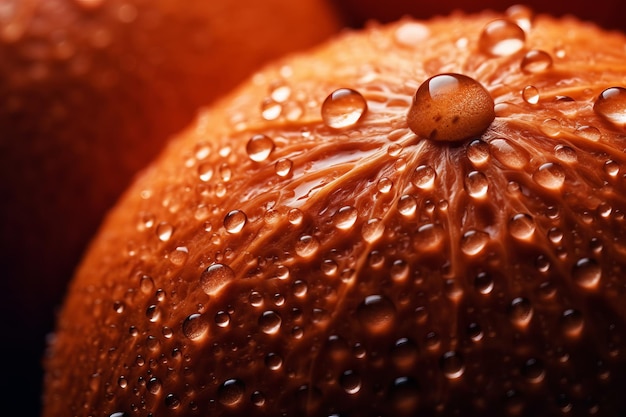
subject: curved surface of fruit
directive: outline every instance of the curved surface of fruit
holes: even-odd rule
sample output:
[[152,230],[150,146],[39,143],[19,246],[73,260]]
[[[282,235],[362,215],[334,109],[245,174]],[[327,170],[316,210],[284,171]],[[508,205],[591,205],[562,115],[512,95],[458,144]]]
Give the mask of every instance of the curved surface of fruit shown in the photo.
[[340,28],[333,10],[324,1],[310,0],[295,2],[280,0],[249,1],[159,0],[4,0],[0,2],[0,180],[0,267],[8,303],[1,303],[2,327],[21,342],[2,346],[2,356],[22,358],[37,367],[35,374],[22,363],[2,383],[3,391],[15,386],[38,387],[42,375],[39,365],[46,333],[52,329],[54,308],[60,303],[61,296],[88,240],[93,236],[103,215],[129,183],[133,174],[154,158],[170,135],[188,125],[199,108],[234,87],[262,63],[295,49],[312,46]]
[[[625,413],[626,361],[625,296],[626,212],[624,101],[626,38],[571,19],[556,20],[543,16],[518,20],[519,27],[503,15],[486,13],[472,16],[455,15],[426,22],[405,20],[386,26],[372,26],[362,33],[348,33],[316,50],[277,63],[252,77],[249,83],[202,114],[133,185],[107,219],[76,274],[60,317],[47,362],[45,415],[147,416],[152,415],[465,415],[618,415]],[[482,85],[494,99],[494,121],[472,138],[452,142],[415,135],[407,123],[407,111],[424,97],[414,97],[423,81],[442,73],[469,77]],[[447,80],[446,100],[475,93]]]

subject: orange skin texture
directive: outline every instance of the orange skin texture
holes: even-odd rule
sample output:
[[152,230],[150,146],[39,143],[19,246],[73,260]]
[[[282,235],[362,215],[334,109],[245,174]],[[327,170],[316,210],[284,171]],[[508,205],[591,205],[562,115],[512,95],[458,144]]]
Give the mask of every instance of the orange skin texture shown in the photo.
[[[498,58],[479,51],[479,36],[485,24],[502,15],[483,13],[416,22],[408,19],[387,26],[371,25],[365,32],[347,33],[312,51],[276,62],[198,116],[133,183],[107,218],[78,269],[68,293],[48,355],[44,417],[61,413],[149,415],[368,415],[557,415],[571,407],[571,415],[617,416],[624,411],[626,309],[624,305],[625,236],[624,129],[604,119],[592,107],[604,88],[625,84],[624,37],[572,19],[535,18],[522,50]],[[427,78],[443,72],[465,74],[480,83],[494,99],[495,120],[480,135],[480,141],[434,142],[411,133],[406,118],[416,90]],[[367,110],[355,125],[337,129],[324,125],[321,105],[338,88],[353,88],[367,100]],[[521,65],[530,49],[549,50],[553,64],[536,72],[522,72]],[[266,159],[254,160],[247,153],[249,140],[262,133],[275,144]],[[520,92],[531,84],[541,93],[537,104],[526,102]],[[263,114],[259,107],[269,99],[278,100],[280,115]],[[215,266],[223,272],[219,282],[209,283]],[[292,162],[289,172],[276,169],[278,162]],[[487,184],[484,194],[475,188]]]
[[130,182],[133,175],[157,155],[168,138],[188,124],[201,106],[208,105],[270,60],[297,49],[313,46],[340,28],[334,9],[322,0],[286,1],[123,0],[86,1],[72,0],[4,0],[0,17],[0,148],[0,266],[3,278],[3,291],[11,301],[2,304],[2,324],[20,343],[3,345],[3,357],[29,357],[27,368],[16,366],[12,386],[38,387],[45,334],[52,329],[54,314],[74,268],[104,214]]

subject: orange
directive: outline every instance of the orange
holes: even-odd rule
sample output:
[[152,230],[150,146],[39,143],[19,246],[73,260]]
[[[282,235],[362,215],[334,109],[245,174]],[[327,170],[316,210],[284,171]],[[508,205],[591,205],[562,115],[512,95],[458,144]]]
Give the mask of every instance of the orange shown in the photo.
[[620,415],[625,413],[626,363],[624,281],[626,247],[624,157],[626,94],[625,36],[573,20],[528,15],[513,17],[488,12],[422,21],[408,20],[345,34],[314,50],[277,61],[200,115],[131,186],[107,218],[78,269],[60,316],[48,353],[44,417],[62,414],[119,416],[178,415],[395,415],[488,416]]
[[[340,28],[333,9],[322,0],[287,1],[121,0],[13,0],[0,4],[0,196],[0,266],[9,303],[2,303],[2,326],[24,342],[18,345],[4,344],[3,357],[28,357],[33,366],[42,355],[45,333],[52,328],[52,308],[57,305],[82,251],[105,213],[135,173],[157,154],[169,136],[190,122],[200,108],[231,89],[264,62],[294,49],[312,46]],[[9,385],[37,387],[42,372],[26,371],[22,365]]]

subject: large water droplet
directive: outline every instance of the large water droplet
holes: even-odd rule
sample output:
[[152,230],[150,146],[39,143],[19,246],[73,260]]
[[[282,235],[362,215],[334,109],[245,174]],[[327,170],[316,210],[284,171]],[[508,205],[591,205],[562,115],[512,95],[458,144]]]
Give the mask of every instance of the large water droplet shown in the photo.
[[232,234],[236,234],[240,232],[243,228],[247,222],[247,216],[243,211],[239,210],[233,210],[226,215],[224,219],[223,224],[227,232]]
[[560,189],[563,185],[565,181],[565,173],[563,169],[559,164],[555,163],[545,163],[539,167],[537,171],[533,174],[533,178],[538,184],[547,189],[556,190]]
[[414,96],[412,104],[407,115],[407,121],[410,129],[420,137],[438,141],[457,141],[477,137],[483,134],[491,124],[495,117],[493,99],[487,90],[477,81],[464,75],[449,73],[437,75],[428,79],[419,87]]
[[200,280],[200,284],[204,292],[208,295],[214,295],[222,288],[235,279],[235,273],[229,266],[217,263],[208,267],[201,275]]
[[367,110],[367,103],[364,97],[358,92],[354,90],[346,88],[337,89],[327,97],[323,103],[321,109],[321,115],[323,120],[326,125],[332,128],[339,129],[349,127],[355,125],[361,118]]
[[279,314],[273,311],[270,310],[263,312],[258,321],[259,326],[262,331],[267,334],[276,334],[279,330],[282,323],[282,319]]
[[626,127],[626,88],[620,87],[612,87],[604,90],[596,100],[593,107],[595,112],[600,116],[614,125],[621,128]]
[[480,199],[484,198],[487,194],[489,183],[487,178],[485,174],[481,172],[475,171],[471,171],[465,178],[464,185],[467,192],[471,197]]
[[184,335],[191,340],[198,340],[202,338],[207,334],[209,328],[209,324],[206,320],[201,314],[195,313],[187,317],[184,321],[182,327]]
[[601,278],[602,272],[600,265],[593,259],[587,258],[579,259],[574,266],[573,275],[574,281],[581,287],[588,289],[596,289]]
[[512,217],[509,223],[509,231],[511,235],[517,239],[522,240],[530,240],[534,233],[536,227],[535,223],[533,219],[530,215],[523,213],[519,213]]
[[545,71],[551,67],[553,62],[551,56],[547,52],[540,50],[531,50],[526,53],[521,63],[521,68],[524,72],[531,73],[539,73]]
[[391,329],[396,316],[396,311],[393,303],[386,297],[379,295],[370,295],[359,305],[357,313],[360,323],[368,330],[373,333],[379,333],[387,331]]
[[349,230],[353,226],[357,219],[358,215],[356,208],[349,206],[344,206],[337,211],[333,217],[333,222],[336,228],[344,230]]
[[260,162],[266,160],[274,149],[275,145],[274,141],[270,137],[260,134],[258,134],[251,137],[248,142],[246,146],[246,151],[250,159],[256,162]]
[[489,234],[485,232],[474,230],[470,230],[463,235],[461,239],[461,249],[466,255],[473,256],[477,255],[483,251],[487,244],[489,240]]
[[440,360],[440,366],[443,373],[446,378],[451,379],[458,379],[463,375],[465,368],[464,362],[462,358],[458,352],[452,351],[448,351],[443,354]]
[[314,236],[306,235],[302,235],[298,240],[295,245],[295,251],[297,255],[305,258],[314,256],[319,248],[319,241]]
[[487,24],[484,28],[479,39],[479,49],[486,54],[499,57],[512,55],[521,50],[524,46],[526,37],[524,31],[515,23],[509,20],[503,19],[498,19]]
[[219,386],[218,391],[218,401],[222,404],[226,406],[235,406],[243,400],[245,392],[245,384],[241,381],[237,379],[228,379]]

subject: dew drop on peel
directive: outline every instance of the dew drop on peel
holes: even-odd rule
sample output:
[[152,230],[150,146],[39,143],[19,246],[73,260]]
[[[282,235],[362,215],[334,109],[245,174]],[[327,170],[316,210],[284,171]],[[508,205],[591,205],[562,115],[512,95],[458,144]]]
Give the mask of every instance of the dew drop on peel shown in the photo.
[[524,46],[526,36],[524,30],[515,23],[506,19],[498,19],[487,24],[484,28],[479,39],[479,48],[481,52],[491,56],[500,57],[512,55],[521,50]]
[[593,108],[598,115],[617,127],[622,128],[626,128],[626,88],[620,87],[612,87],[604,90],[595,101]]
[[422,83],[414,95],[412,104],[407,115],[407,122],[410,129],[419,137],[436,141],[453,142],[481,136],[491,124],[495,118],[494,103],[490,94],[478,81],[461,74],[447,73],[434,76]]
[[274,149],[275,145],[273,141],[269,136],[258,134],[251,137],[248,142],[246,146],[246,151],[250,159],[256,162],[260,162],[266,160]]
[[321,115],[324,123],[329,127],[336,129],[346,128],[355,125],[367,111],[367,103],[364,97],[357,91],[347,88],[337,89],[327,97],[323,103],[321,109]]

